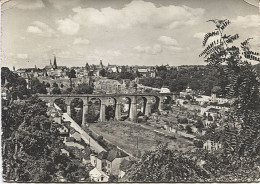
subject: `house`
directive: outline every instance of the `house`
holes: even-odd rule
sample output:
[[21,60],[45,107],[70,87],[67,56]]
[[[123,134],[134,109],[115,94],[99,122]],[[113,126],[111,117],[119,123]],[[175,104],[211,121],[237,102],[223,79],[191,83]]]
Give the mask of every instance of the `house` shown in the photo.
[[65,150],[67,149],[62,148],[61,150],[61,154],[63,154],[69,156],[70,155],[69,151]]
[[98,155],[93,155],[93,154],[90,156],[91,164],[99,170],[107,174],[108,175],[113,174],[111,175],[116,175],[118,176],[120,172],[120,165],[123,160],[128,158],[129,157],[127,154],[120,150],[116,149],[113,149],[107,152],[105,151],[100,152]]
[[69,132],[70,137],[74,138],[76,142],[77,141],[81,141],[81,134],[73,129],[71,129],[70,134]]
[[206,150],[210,151],[214,151],[219,149],[222,148],[222,144],[218,141],[210,140],[206,140],[203,144],[203,148]]
[[160,92],[161,94],[166,93],[170,93],[170,91],[168,87],[162,87]]
[[108,182],[109,176],[105,173],[102,171],[100,171],[96,168],[92,169],[89,173],[89,174],[91,181],[96,182]]

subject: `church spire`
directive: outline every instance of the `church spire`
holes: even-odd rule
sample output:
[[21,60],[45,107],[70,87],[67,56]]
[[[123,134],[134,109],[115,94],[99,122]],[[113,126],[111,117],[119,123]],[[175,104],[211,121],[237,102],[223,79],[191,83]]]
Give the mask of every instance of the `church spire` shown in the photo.
[[56,56],[54,54],[54,69],[57,69]]

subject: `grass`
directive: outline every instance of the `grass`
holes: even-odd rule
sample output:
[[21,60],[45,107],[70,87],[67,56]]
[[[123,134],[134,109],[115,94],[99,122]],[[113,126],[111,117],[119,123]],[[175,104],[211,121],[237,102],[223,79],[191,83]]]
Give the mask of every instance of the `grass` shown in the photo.
[[[180,150],[185,152],[186,151],[194,148],[192,143],[187,140],[176,135],[174,136],[178,139],[173,140],[166,137],[149,129],[145,128],[138,124],[121,121],[114,121],[112,122],[106,122],[90,124],[90,129],[96,133],[103,136],[107,140],[111,143],[132,154],[136,154],[139,149],[143,155],[143,153],[148,150],[151,150],[155,148],[159,142],[168,143],[168,147],[171,149]],[[138,142],[138,149],[137,148],[137,140]]]

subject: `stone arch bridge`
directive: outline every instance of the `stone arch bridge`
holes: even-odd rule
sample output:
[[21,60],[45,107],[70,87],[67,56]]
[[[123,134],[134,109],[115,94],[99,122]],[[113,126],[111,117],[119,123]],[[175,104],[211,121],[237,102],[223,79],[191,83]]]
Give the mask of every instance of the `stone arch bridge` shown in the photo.
[[144,114],[148,116],[151,114],[152,99],[154,99],[155,98],[158,104],[158,110],[162,112],[162,106],[165,98],[175,99],[174,98],[173,93],[153,94],[148,94],[142,93],[144,94],[67,94],[63,94],[47,95],[39,94],[38,97],[44,101],[50,104],[50,106],[54,106],[54,103],[56,99],[64,99],[67,106],[67,111],[68,115],[70,115],[71,109],[70,105],[73,99],[81,99],[83,103],[83,107],[82,124],[80,125],[85,126],[86,124],[86,119],[85,115],[88,111],[88,104],[91,99],[95,98],[100,100],[100,115],[99,117],[100,121],[105,121],[105,113],[106,101],[111,98],[114,99],[115,103],[115,120],[120,120],[121,116],[120,107],[122,98],[127,98],[130,100],[129,107],[130,111],[129,113],[129,117],[131,121],[136,121],[137,117],[137,98],[140,97],[144,99]]

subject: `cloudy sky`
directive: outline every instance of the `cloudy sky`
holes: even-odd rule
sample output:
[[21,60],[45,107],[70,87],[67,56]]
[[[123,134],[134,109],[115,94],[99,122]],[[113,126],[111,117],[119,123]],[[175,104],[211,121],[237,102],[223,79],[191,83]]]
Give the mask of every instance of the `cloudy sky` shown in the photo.
[[67,66],[84,66],[86,62],[96,64],[102,59],[104,64],[135,65],[155,65],[168,64],[174,66],[189,64],[204,64],[203,59],[198,57],[199,54],[202,50],[202,39],[205,33],[214,30],[213,24],[205,21],[212,19],[230,19],[232,23],[227,29],[227,33],[240,33],[241,40],[251,37],[255,38],[252,42],[252,47],[257,48],[259,33],[257,28],[259,24],[258,8],[246,3],[242,0],[148,0],[28,0],[11,0],[3,5],[2,12],[2,65],[19,68],[26,67],[43,67],[49,64],[49,60],[56,54],[58,65]]

